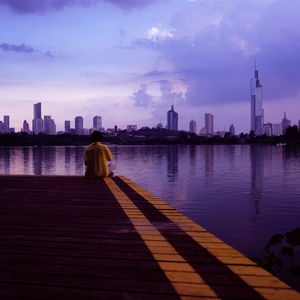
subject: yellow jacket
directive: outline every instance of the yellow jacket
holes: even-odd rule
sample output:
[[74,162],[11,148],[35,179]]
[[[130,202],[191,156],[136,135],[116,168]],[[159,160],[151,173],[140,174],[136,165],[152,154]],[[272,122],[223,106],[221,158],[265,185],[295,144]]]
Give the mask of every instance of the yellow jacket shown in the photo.
[[88,177],[107,177],[109,173],[108,167],[107,166],[106,161],[111,161],[113,157],[113,156],[109,149],[106,145],[104,145],[99,142],[96,142],[91,144],[85,149],[84,156],[84,161],[87,168],[86,169],[85,176]]

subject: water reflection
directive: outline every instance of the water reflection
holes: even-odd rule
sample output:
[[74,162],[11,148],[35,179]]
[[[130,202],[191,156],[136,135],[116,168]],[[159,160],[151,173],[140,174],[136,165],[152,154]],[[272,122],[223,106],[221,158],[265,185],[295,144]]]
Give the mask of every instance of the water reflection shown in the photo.
[[29,164],[30,156],[29,149],[31,149],[27,147],[23,147],[22,149],[23,155],[24,171],[24,174],[29,174],[30,172],[30,168]]
[[43,149],[44,167],[46,172],[49,173],[53,173],[54,169],[55,169],[56,161],[56,147],[47,147]]
[[70,171],[71,167],[70,169],[71,155],[71,148],[69,147],[65,147],[64,156],[64,160],[65,172],[66,174],[70,174]]
[[190,147],[189,145],[189,164],[190,172],[190,176],[194,176],[197,172],[197,161],[196,156],[197,158],[196,152],[197,154],[197,149],[195,145],[191,145]]
[[84,165],[83,158],[84,148],[82,147],[75,147],[75,174],[78,175],[83,175],[84,173]]
[[11,154],[10,156],[11,148],[9,147],[5,148],[4,149],[4,174],[10,174],[10,162]]
[[178,145],[173,145],[167,148],[167,168],[168,180],[169,182],[173,182],[176,181],[178,173]]
[[34,147],[32,151],[33,170],[33,173],[36,175],[41,175],[42,173],[42,169],[43,153],[43,149],[38,147]]
[[210,180],[213,174],[214,168],[214,147],[213,145],[209,145],[204,148],[204,167],[205,175],[207,182]]
[[252,201],[254,205],[255,214],[258,215],[260,212],[260,204],[262,200],[263,196],[263,187],[264,165],[264,155],[263,150],[264,150],[263,146],[257,145],[253,146],[251,146],[250,151],[251,173],[251,179],[250,196]]

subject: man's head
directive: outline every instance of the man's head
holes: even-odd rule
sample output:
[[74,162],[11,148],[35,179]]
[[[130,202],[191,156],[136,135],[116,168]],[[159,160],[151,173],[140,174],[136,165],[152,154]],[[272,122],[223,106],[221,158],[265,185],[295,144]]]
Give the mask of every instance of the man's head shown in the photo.
[[90,139],[92,143],[99,142],[101,141],[103,137],[101,132],[97,131],[95,131],[90,135]]

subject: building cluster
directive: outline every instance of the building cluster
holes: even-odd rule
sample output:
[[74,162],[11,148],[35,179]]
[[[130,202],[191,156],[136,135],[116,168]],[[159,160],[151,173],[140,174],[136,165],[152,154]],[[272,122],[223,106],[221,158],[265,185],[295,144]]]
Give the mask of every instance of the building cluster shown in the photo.
[[14,128],[10,128],[10,117],[8,115],[4,115],[3,120],[4,121],[0,121],[0,134],[6,134],[15,132],[15,129]]
[[[206,136],[211,136],[218,135],[224,137],[224,136],[226,132],[225,130],[221,131],[214,131],[214,118],[213,114],[209,113],[205,113],[204,116],[204,127],[199,131],[199,135]],[[174,105],[172,105],[170,110],[167,113],[167,126],[166,128],[173,131],[178,131],[178,113],[174,111]],[[189,132],[196,134],[198,134],[197,129],[197,124],[195,120],[191,120],[189,123]],[[235,128],[233,124],[230,125],[229,131],[231,135],[235,135]],[[158,128],[162,127],[162,123],[158,123],[157,128]]]
[[[71,128],[71,121],[67,119],[64,123],[64,131],[57,132],[55,122],[50,115],[45,115],[42,119],[42,111],[41,102],[34,104],[33,109],[32,129],[31,130],[28,122],[24,119],[22,131],[31,134],[38,134],[43,133],[48,135],[52,135],[64,133],[82,135],[88,135],[96,130],[115,134],[118,130],[117,126],[105,130],[102,126],[102,116],[93,116],[93,128],[84,128],[84,121],[82,116],[76,116],[74,122],[74,128]],[[286,112],[281,122],[272,124],[273,123],[264,123],[264,110],[262,106],[262,84],[260,83],[258,71],[255,65],[254,73],[254,77],[250,79],[250,99],[251,103],[250,120],[251,130],[256,135],[278,136],[284,134],[289,126],[291,126],[291,121],[287,119]],[[211,136],[218,135],[224,137],[225,133],[228,132],[231,136],[235,135],[235,128],[233,124],[231,124],[228,131],[223,130],[224,131],[214,131],[214,115],[210,113],[204,113],[204,127],[197,133],[197,124],[195,120],[191,120],[189,123],[189,132],[209,137]],[[167,113],[167,122],[166,129],[173,131],[178,131],[178,114],[174,109],[174,105],[171,105],[171,109]],[[10,127],[10,117],[6,114],[0,122],[0,134],[6,134],[15,132],[15,129]],[[137,130],[137,125],[132,124],[127,126],[127,132],[129,133]],[[161,122],[157,124],[156,128],[164,128],[163,124]],[[298,126],[300,131],[300,120]]]
[[[251,130],[257,135],[277,136],[285,134],[286,130],[291,124],[291,120],[287,119],[286,113],[284,113],[284,116],[281,122],[277,123],[264,123],[264,110],[262,106],[262,85],[260,82],[258,75],[258,71],[255,66],[254,77],[250,79],[250,93],[251,109],[250,113],[251,119]],[[225,130],[221,131],[214,131],[214,116],[210,113],[205,113],[204,118],[204,127],[200,130],[199,134],[205,136],[211,136],[215,135],[224,136],[226,132]],[[167,114],[167,129],[178,131],[178,114],[174,110],[173,104]],[[195,120],[191,120],[189,124],[189,132],[197,134],[197,125]],[[235,135],[235,128],[233,124],[231,124],[228,131],[231,136]],[[300,131],[300,122],[299,120],[298,125]]]
[[[278,136],[286,133],[286,129],[291,125],[291,121],[287,119],[286,113],[284,113],[284,116],[281,122],[277,123],[264,123],[264,110],[262,107],[262,85],[258,77],[258,71],[255,66],[254,77],[250,79],[250,85],[251,107],[251,130],[257,135],[262,135],[264,134],[268,136]],[[298,127],[300,130],[300,120],[298,123]]]

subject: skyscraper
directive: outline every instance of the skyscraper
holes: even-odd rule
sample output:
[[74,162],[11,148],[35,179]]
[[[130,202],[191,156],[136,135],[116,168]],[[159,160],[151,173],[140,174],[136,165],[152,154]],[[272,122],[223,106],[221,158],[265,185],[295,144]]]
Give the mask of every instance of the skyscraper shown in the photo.
[[268,136],[272,136],[273,134],[273,127],[271,123],[265,123],[263,126],[263,134],[267,135]]
[[23,123],[23,127],[22,131],[26,133],[29,133],[29,125],[27,121],[25,119]]
[[178,113],[174,111],[174,105],[172,105],[171,108],[172,109],[167,112],[167,129],[175,131],[178,131]]
[[56,126],[54,121],[51,117],[50,115],[45,115],[44,118],[44,133],[50,135],[55,135],[56,133]]
[[75,134],[80,135],[84,134],[83,133],[83,118],[82,116],[79,116],[75,117]]
[[276,136],[280,136],[282,133],[282,123],[274,123],[272,127],[272,135]]
[[233,136],[235,135],[235,128],[233,124],[231,124],[229,128],[230,135]]
[[196,121],[195,120],[191,120],[189,124],[189,131],[193,133],[196,133],[197,131],[196,125]]
[[4,115],[4,120],[3,125],[4,129],[4,133],[9,133],[10,131],[9,117],[8,115]]
[[254,131],[256,135],[262,135],[263,133],[264,115],[264,111],[262,107],[262,86],[259,80],[258,75],[258,70],[256,70],[256,65],[255,68],[255,77],[250,79],[250,84],[251,106],[251,130],[253,130]]
[[34,119],[41,119],[41,104],[40,102],[35,104],[34,105]]
[[70,120],[65,120],[65,124],[64,122],[65,126],[65,133],[70,133],[70,128],[71,124],[70,126]]
[[282,120],[282,134],[285,134],[286,133],[286,129],[290,126],[291,126],[291,121],[287,119],[286,115],[286,111],[284,114],[284,118]]
[[205,113],[205,133],[208,135],[213,135],[214,131],[214,119],[213,115],[209,113]]
[[102,117],[100,116],[94,116],[93,121],[93,128],[96,130],[100,131],[102,128]]
[[35,103],[33,109],[33,118],[34,116],[32,123],[32,130],[34,134],[38,134],[43,132],[43,121],[41,117],[41,103]]

